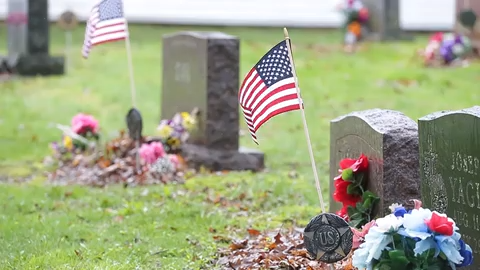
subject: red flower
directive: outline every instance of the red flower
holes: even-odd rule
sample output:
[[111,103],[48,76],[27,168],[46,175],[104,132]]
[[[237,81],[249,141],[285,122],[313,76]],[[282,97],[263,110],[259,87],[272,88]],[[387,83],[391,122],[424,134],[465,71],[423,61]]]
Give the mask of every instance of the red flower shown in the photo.
[[340,202],[347,205],[351,205],[353,206],[362,198],[358,195],[354,194],[348,194],[347,190],[349,185],[353,183],[346,181],[342,179],[336,179],[334,182],[335,190],[333,194],[333,197],[335,201]]
[[368,167],[368,158],[363,154],[362,153],[358,159],[354,159],[346,158],[340,161],[340,166],[341,170],[346,170],[344,169],[350,168],[354,171],[352,172],[362,171],[366,170]]
[[432,215],[431,219],[425,221],[430,230],[439,234],[449,236],[453,235],[454,229],[454,222],[450,219],[444,214],[439,214],[438,212],[434,211]]
[[348,206],[346,206],[344,205],[340,210],[336,212],[337,215],[344,219],[348,221],[349,220],[348,217],[348,211],[347,213]]

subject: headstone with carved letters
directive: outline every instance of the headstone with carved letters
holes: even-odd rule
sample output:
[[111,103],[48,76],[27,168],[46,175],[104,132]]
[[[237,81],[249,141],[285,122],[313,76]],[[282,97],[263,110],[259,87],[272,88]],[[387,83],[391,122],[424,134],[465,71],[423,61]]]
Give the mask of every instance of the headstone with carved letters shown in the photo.
[[239,38],[218,32],[180,32],[164,36],[163,41],[163,68],[161,117],[167,119],[172,117],[176,113],[183,111],[189,112],[196,107],[199,111],[199,126],[195,134],[191,134],[189,144],[182,147],[182,153],[186,161],[195,167],[202,166],[215,170],[261,170],[264,165],[264,155],[260,152],[239,147],[239,110],[238,99],[239,77]]
[[[400,112],[380,109],[372,109],[351,113],[331,121],[330,130],[330,191],[334,192],[334,177],[338,175],[339,161],[345,158],[357,158],[363,153],[369,158],[368,189],[375,193],[380,199],[377,212],[380,216],[389,213],[388,207],[393,203],[410,204],[409,199],[420,199],[420,184],[418,154],[418,138],[417,123]],[[341,205],[333,200],[330,195],[330,211],[334,212],[340,209]]]
[[[444,111],[431,114],[419,119],[418,123],[419,129],[419,138],[422,201],[427,208],[443,213],[454,219],[462,234],[462,239],[471,246],[476,258],[480,257],[480,106],[470,108],[458,111]],[[474,265],[461,269],[480,269],[480,260],[474,260]]]
[[400,0],[363,0],[365,6],[369,9],[370,17],[369,25],[369,29],[372,34],[373,38],[384,41],[395,40],[400,40],[411,39],[411,37],[407,36],[401,28],[400,23]]
[[[15,14],[9,15],[16,24],[9,25],[9,38],[12,37],[14,42],[9,49],[9,53],[16,57],[15,69],[18,74],[26,76],[45,75],[60,75],[64,73],[64,57],[49,56],[49,30],[48,7],[48,0],[11,0],[8,2]],[[22,17],[26,21],[19,21]],[[17,49],[12,47],[18,45]]]

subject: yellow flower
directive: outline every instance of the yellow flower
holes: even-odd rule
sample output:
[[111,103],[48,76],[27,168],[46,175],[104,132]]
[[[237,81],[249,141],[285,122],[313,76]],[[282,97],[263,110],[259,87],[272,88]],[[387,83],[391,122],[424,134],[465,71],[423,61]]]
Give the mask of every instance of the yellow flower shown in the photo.
[[195,127],[196,123],[196,119],[189,114],[191,113],[186,112],[182,112],[181,114],[183,121],[183,125],[185,128],[186,129],[190,131],[191,130]]
[[181,143],[181,142],[178,138],[174,137],[172,137],[167,140],[167,146],[168,144],[171,148],[175,149],[180,147]]
[[71,150],[73,149],[73,141],[71,137],[69,136],[64,136],[63,141],[63,145],[66,149]]
[[157,134],[162,138],[169,138],[173,131],[173,128],[171,126],[167,125],[160,125],[157,129]]

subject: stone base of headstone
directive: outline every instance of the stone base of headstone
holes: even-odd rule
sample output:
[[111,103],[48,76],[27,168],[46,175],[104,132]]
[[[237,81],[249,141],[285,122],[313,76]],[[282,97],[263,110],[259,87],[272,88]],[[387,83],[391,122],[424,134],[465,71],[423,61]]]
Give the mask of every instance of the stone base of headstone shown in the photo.
[[15,70],[17,74],[24,76],[32,76],[41,75],[45,76],[52,75],[63,75],[65,72],[65,61],[64,57],[58,56],[53,56],[46,54],[37,54],[35,55],[27,55],[19,57],[19,58],[15,66]]
[[203,167],[215,171],[261,171],[264,167],[264,154],[256,150],[240,147],[239,151],[223,150],[219,150],[208,148],[204,146],[192,144],[186,144],[182,146],[182,151],[181,155],[189,166],[196,169]]

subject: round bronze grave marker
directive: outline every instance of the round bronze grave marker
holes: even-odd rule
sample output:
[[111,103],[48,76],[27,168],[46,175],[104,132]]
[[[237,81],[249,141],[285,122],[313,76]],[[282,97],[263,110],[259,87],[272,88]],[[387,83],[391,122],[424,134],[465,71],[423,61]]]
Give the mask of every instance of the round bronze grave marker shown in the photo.
[[70,31],[74,29],[78,24],[78,20],[76,15],[73,12],[69,11],[64,11],[60,16],[58,22],[59,27],[64,30],[66,31]]
[[313,218],[306,227],[304,231],[304,240],[305,246],[310,255],[317,260],[327,263],[333,263],[343,259],[348,255],[352,248],[353,242],[353,233],[347,222],[339,216],[331,213],[324,213]]

